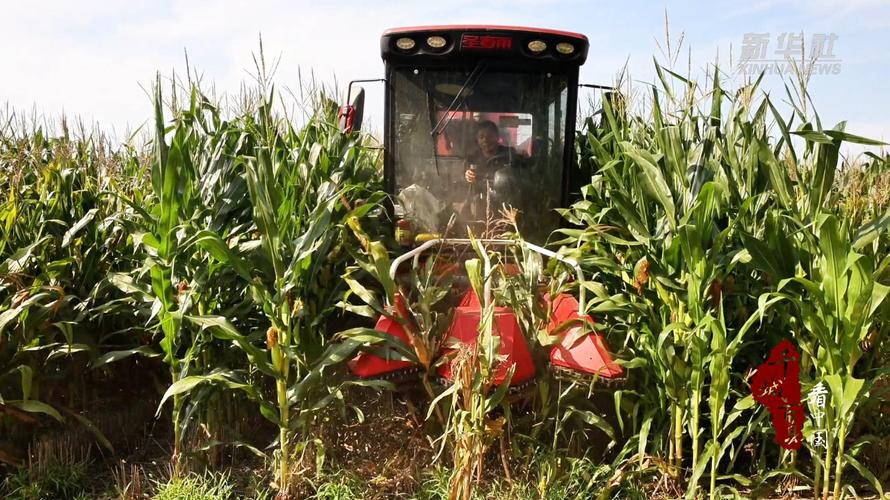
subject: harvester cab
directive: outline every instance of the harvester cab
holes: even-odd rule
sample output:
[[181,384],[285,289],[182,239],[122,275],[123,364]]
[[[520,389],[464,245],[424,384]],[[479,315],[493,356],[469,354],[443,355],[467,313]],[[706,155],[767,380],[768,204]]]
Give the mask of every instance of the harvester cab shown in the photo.
[[[392,200],[397,239],[405,252],[393,261],[390,276],[397,281],[401,264],[417,263],[425,252],[469,245],[469,237],[483,235],[500,206],[510,206],[523,241],[492,239],[481,241],[487,247],[520,245],[547,258],[560,260],[576,271],[576,279],[583,279],[581,268],[574,261],[540,246],[561,223],[556,210],[579,198],[584,178],[573,159],[579,69],[587,57],[588,41],[582,34],[540,29],[496,26],[430,26],[386,30],[380,41],[385,72],[384,181]],[[624,371],[614,360],[585,310],[583,286],[576,297],[566,293],[541,298],[550,314],[548,329],[561,340],[550,348],[551,368],[605,380],[622,379]],[[511,386],[521,385],[533,379],[536,371],[526,338],[511,308],[497,303],[493,318],[494,332],[500,336],[501,377],[512,364]],[[457,292],[460,298],[454,306],[446,332],[451,342],[472,345],[477,337],[481,307],[491,298],[478,296],[468,287]],[[360,378],[377,378],[417,369],[407,361],[365,351],[349,363],[350,371]],[[382,316],[375,328],[410,344],[411,338],[404,323]],[[351,130],[362,111],[354,103],[341,108],[341,127]],[[451,376],[451,365],[441,362],[437,373],[447,381]],[[398,315],[399,303],[388,305]]]

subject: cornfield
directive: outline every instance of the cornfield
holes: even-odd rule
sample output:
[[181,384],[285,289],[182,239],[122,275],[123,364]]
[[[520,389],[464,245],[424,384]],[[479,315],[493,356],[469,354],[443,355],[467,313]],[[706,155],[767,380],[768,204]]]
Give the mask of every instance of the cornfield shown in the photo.
[[[149,141],[115,145],[98,133],[5,117],[0,128],[0,461],[5,478],[0,491],[11,498],[192,498],[174,491],[203,491],[201,498],[377,498],[738,498],[784,496],[835,498],[882,494],[890,481],[887,341],[890,316],[890,155],[869,153],[853,162],[841,157],[844,143],[881,145],[846,131],[843,122],[829,129],[811,109],[805,89],[782,104],[759,91],[759,79],[736,89],[725,88],[715,67],[705,85],[656,64],[659,80],[642,94],[604,100],[585,120],[575,142],[578,167],[590,178],[580,201],[559,210],[565,226],[551,236],[549,247],[581,265],[586,279],[574,279],[566,267],[518,249],[509,257],[522,272],[505,272],[506,257],[476,243],[462,262],[479,297],[486,295],[477,347],[458,354],[455,383],[444,387],[434,382],[435,354],[447,342],[441,303],[452,285],[428,266],[413,270],[402,317],[414,325],[410,346],[380,334],[367,319],[392,313],[398,287],[387,274],[397,247],[383,192],[380,150],[371,136],[337,130],[335,102],[312,89],[303,120],[284,114],[281,95],[265,80],[231,107],[205,93],[197,82],[156,83]],[[494,305],[513,308],[537,362],[555,341],[544,332],[545,315],[534,293],[545,275],[553,291],[586,292],[587,308],[629,374],[624,386],[558,379],[540,369],[529,397],[516,397],[493,381],[499,341],[490,331]],[[769,411],[752,396],[752,373],[784,339],[797,346],[803,395],[821,383],[828,391],[823,430],[807,419],[799,452],[778,447]],[[352,379],[344,366],[359,351],[386,352],[417,364],[419,391],[398,391],[394,381]],[[522,240],[508,211],[500,222],[506,237]],[[814,446],[814,435],[825,430],[825,446]]]

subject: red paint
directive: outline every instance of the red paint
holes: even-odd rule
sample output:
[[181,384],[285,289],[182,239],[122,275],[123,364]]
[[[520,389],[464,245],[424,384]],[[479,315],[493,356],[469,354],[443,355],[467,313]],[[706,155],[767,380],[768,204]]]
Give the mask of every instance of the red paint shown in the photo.
[[784,340],[772,350],[768,359],[756,369],[752,382],[752,393],[755,400],[769,409],[776,434],[775,440],[782,448],[790,450],[799,450],[802,442],[802,429],[804,417],[801,401],[801,391],[799,378],[800,368],[800,355],[790,341]]
[[501,265],[503,273],[510,276],[516,276],[521,274],[522,270],[518,264],[512,263],[505,263]]
[[455,263],[447,262],[442,262],[436,261],[433,265],[433,273],[436,277],[441,278],[459,273],[461,268],[459,264]]
[[431,26],[421,26],[394,28],[386,30],[382,35],[402,34],[415,32],[448,31],[481,31],[512,32],[519,32],[531,34],[541,34],[561,36],[578,39],[587,42],[587,36],[578,33],[558,30],[516,26],[488,25],[433,25]]
[[472,308],[481,309],[482,307],[481,302],[476,294],[471,287],[462,297],[457,307],[468,307]]
[[584,374],[597,376],[608,379],[623,377],[624,369],[614,361],[601,335],[591,329],[595,321],[589,316],[579,314],[579,304],[575,298],[568,294],[560,294],[553,301],[551,318],[548,328],[549,333],[560,336],[560,340],[552,349],[550,355],[551,365],[567,369]]
[[[507,372],[511,365],[515,367],[510,382],[511,386],[521,385],[534,377],[535,367],[524,336],[513,312],[508,307],[495,307],[492,325],[492,333],[500,337],[499,355],[505,359],[495,367],[494,383],[500,385],[505,381]],[[465,346],[473,347],[477,341],[481,312],[478,299],[471,289],[461,300],[462,305],[456,308],[448,336]],[[452,359],[440,366],[438,370],[439,375],[449,381],[453,380],[453,364],[456,362]],[[444,354],[454,353],[455,349],[444,349]]]
[[[624,374],[623,368],[614,361],[601,335],[593,330],[594,321],[590,316],[579,314],[579,303],[570,294],[560,294],[551,302],[552,313],[548,328],[549,333],[560,336],[559,342],[551,349],[550,356],[551,365],[580,373],[608,379],[621,378]],[[496,307],[493,319],[493,333],[500,337],[499,355],[504,359],[495,368],[494,383],[501,384],[506,378],[506,373],[510,366],[515,366],[510,385],[520,385],[533,378],[536,371],[525,337],[512,310],[506,307]],[[455,312],[448,333],[452,340],[471,348],[476,342],[482,307],[479,299],[471,288],[464,294]],[[416,366],[411,362],[386,358],[369,352],[362,352],[347,364],[352,374],[361,378],[375,378]],[[411,345],[410,339],[402,324],[393,317],[383,316],[377,320],[375,329],[398,338],[406,344]],[[409,317],[402,297],[397,295],[395,306],[389,308],[390,314],[403,318]],[[448,380],[452,380],[452,359],[438,367],[438,374]],[[443,349],[442,356],[452,353],[457,349],[453,347]]]
[[[415,365],[408,361],[385,358],[369,352],[361,352],[346,364],[352,375],[362,378],[377,378],[398,371],[410,368]],[[403,342],[410,346],[411,342],[402,324],[392,318],[385,316],[381,316],[375,326],[375,330],[397,337]],[[407,312],[402,297],[397,294],[395,298],[396,306],[388,308],[388,312],[403,318],[407,317]]]
[[351,133],[354,128],[354,123],[356,111],[355,107],[350,105],[344,105],[339,108],[338,113],[338,125],[341,131],[345,133]]

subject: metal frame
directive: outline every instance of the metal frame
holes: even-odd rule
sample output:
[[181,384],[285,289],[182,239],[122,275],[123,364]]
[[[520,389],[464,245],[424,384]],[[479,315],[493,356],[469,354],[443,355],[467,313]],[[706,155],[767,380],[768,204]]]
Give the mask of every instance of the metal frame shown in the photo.
[[381,82],[385,83],[388,81],[384,78],[379,78],[375,79],[359,79],[350,81],[348,87],[347,96],[345,101],[347,105],[351,104],[352,92],[353,85],[357,83],[364,83]]
[[[583,271],[577,261],[537,245],[523,241],[496,239],[477,239],[475,241],[483,245],[522,246],[529,250],[561,262],[573,268],[579,281],[579,312],[586,312],[586,292],[583,284],[585,280]],[[417,267],[420,255],[431,248],[442,245],[470,245],[474,240],[459,238],[443,238],[428,241],[394,259],[390,267],[389,274],[391,280],[395,280],[398,268],[409,259],[413,259],[415,268]],[[486,305],[490,303],[491,298],[490,281],[488,277],[491,271],[491,265],[486,253],[483,258],[485,265],[485,287],[483,300]]]

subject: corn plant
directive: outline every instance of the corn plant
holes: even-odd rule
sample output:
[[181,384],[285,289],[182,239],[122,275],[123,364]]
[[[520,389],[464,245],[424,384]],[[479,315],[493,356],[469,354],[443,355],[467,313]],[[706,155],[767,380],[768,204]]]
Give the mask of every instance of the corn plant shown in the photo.
[[[195,293],[195,286],[208,267],[200,262],[201,256],[192,251],[191,239],[206,217],[213,224],[213,207],[206,193],[210,180],[218,178],[206,170],[206,159],[215,157],[205,154],[203,137],[227,138],[227,133],[214,134],[201,119],[208,107],[204,96],[194,87],[188,95],[189,105],[184,109],[178,108],[176,93],[172,97],[173,120],[169,126],[166,122],[159,77],[154,92],[155,123],[151,161],[151,195],[140,202],[119,193],[108,193],[128,205],[129,210],[117,215],[115,223],[119,229],[130,234],[142,262],[133,262],[133,269],[109,273],[107,281],[129,296],[129,308],[134,306],[147,327],[159,334],[158,346],[173,383],[187,377],[194,368],[197,350],[203,345],[195,328],[183,323],[183,316],[195,310],[206,313],[207,304],[200,293]],[[185,400],[179,393],[173,396],[173,460],[177,473],[184,450],[184,434],[187,424],[182,417]],[[97,367],[134,355],[155,355],[147,344],[107,353],[93,365]]]
[[[817,460],[814,482],[814,492],[822,485],[823,498],[828,496],[832,454],[836,453],[834,496],[840,497],[841,473],[848,460],[881,491],[880,486],[871,474],[862,468],[854,458],[844,454],[846,434],[854,416],[853,411],[866,395],[873,372],[865,379],[854,378],[854,370],[863,353],[860,345],[877,332],[875,323],[884,315],[882,307],[888,288],[880,282],[881,274],[875,259],[884,259],[887,217],[874,212],[855,233],[832,213],[838,207],[848,207],[854,216],[858,216],[857,191],[849,194],[854,198],[846,204],[834,187],[840,143],[881,144],[846,132],[844,122],[830,130],[818,130],[806,121],[793,132],[773,108],[780,131],[787,142],[786,162],[791,168],[783,169],[771,151],[764,149],[762,155],[770,169],[771,180],[781,216],[786,222],[781,224],[771,217],[767,222],[767,242],[745,235],[745,245],[757,269],[779,281],[772,296],[792,303],[797,314],[792,324],[806,357],[804,368],[815,371],[813,380],[825,380],[831,388],[833,399],[832,411],[827,412],[827,426],[837,425],[825,449],[824,461]],[[790,140],[794,134],[805,139],[804,150],[799,156]],[[792,231],[770,230],[770,225],[783,225]],[[801,120],[808,118],[797,109]],[[816,125],[821,128],[817,114]]]
[[[863,353],[860,345],[873,330],[883,309],[890,287],[877,281],[874,258],[857,252],[871,236],[867,228],[857,239],[847,226],[832,215],[819,216],[811,238],[818,242],[811,276],[802,275],[782,280],[773,295],[794,304],[801,319],[801,327],[808,336],[801,345],[816,365],[813,381],[824,381],[830,390],[832,403],[826,411],[826,426],[833,439],[828,441],[824,454],[824,472],[816,475],[815,485],[823,484],[823,497],[827,498],[830,488],[830,467],[835,456],[834,496],[839,499],[842,482],[842,472],[846,463],[854,463],[861,472],[865,472],[852,457],[845,455],[847,434],[855,416],[855,409],[865,398],[874,379],[857,377],[857,365]],[[880,491],[880,485],[874,480],[875,487]]]
[[[610,310],[603,315],[606,330],[626,334],[624,357],[631,358],[641,389],[620,393],[635,396],[644,418],[636,422],[639,454],[649,450],[665,453],[676,478],[689,462],[688,493],[694,496],[699,479],[710,466],[710,494],[715,495],[722,477],[750,486],[748,478],[719,475],[719,464],[728,450],[734,464],[742,441],[751,435],[756,418],[744,427],[730,428],[749,410],[742,379],[735,380],[726,373],[733,366],[757,358],[752,349],[791,334],[804,349],[803,372],[824,366],[815,356],[814,344],[800,330],[808,317],[789,305],[791,295],[810,304],[813,291],[795,287],[796,293],[777,295],[804,274],[817,273],[820,235],[810,228],[821,227],[825,213],[844,201],[834,179],[840,142],[875,143],[843,131],[843,125],[826,131],[798,106],[789,120],[784,118],[768,97],[755,101],[759,78],[733,94],[723,91],[715,68],[712,86],[703,99],[689,97],[700,93],[696,82],[656,65],[661,85],[653,88],[647,118],[615,111],[605,99],[600,122],[588,121],[587,131],[579,138],[581,164],[589,166],[592,176],[584,199],[562,214],[577,227],[563,230],[565,251],[597,275],[596,286],[622,295],[621,316]],[[886,224],[881,216],[863,222],[863,245],[884,252]],[[725,399],[734,393],[739,398],[728,416],[725,412]],[[874,329],[869,322],[866,331],[848,335],[860,343]],[[836,350],[859,359],[850,341]],[[833,240],[852,244],[851,233],[846,230]],[[770,122],[780,131],[778,143],[769,138]],[[687,94],[676,97],[673,81],[680,82]],[[794,143],[804,142],[805,149],[799,154]],[[835,308],[834,317],[844,316]]]
[[[354,344],[340,344],[325,348],[329,338],[326,321],[346,286],[338,278],[350,253],[351,239],[344,238],[348,220],[362,219],[377,205],[373,198],[363,206],[352,206],[355,200],[373,195],[367,184],[375,167],[374,157],[353,137],[338,133],[329,114],[333,111],[328,103],[299,132],[273,115],[271,94],[260,104],[255,115],[246,116],[242,124],[243,148],[236,161],[242,164],[251,203],[251,231],[231,235],[209,226],[196,232],[190,242],[190,250],[201,249],[239,277],[265,321],[266,327],[245,336],[227,317],[204,314],[180,314],[178,318],[224,341],[233,343],[246,357],[248,369],[215,369],[206,374],[187,376],[175,382],[165,394],[165,399],[185,394],[201,384],[213,384],[241,392],[259,404],[261,413],[278,427],[277,484],[283,496],[293,491],[292,447],[297,431],[311,422],[312,417],[329,403],[342,400],[342,385],[321,376],[333,365],[340,362],[356,348]],[[252,373],[274,382],[274,397],[268,397],[263,390],[247,382]],[[265,346],[256,346],[257,340],[265,340]]]
[[457,345],[453,366],[453,382],[431,404],[428,417],[440,400],[450,401],[450,415],[441,439],[443,446],[451,440],[453,469],[450,481],[450,498],[472,499],[474,478],[476,483],[481,478],[484,457],[491,444],[502,434],[506,417],[493,418],[491,414],[502,402],[506,396],[513,370],[511,365],[500,385],[495,383],[496,366],[499,360],[500,337],[494,333],[495,302],[487,291],[495,278],[498,265],[492,265],[488,249],[471,236],[473,248],[479,257],[465,261],[468,277],[473,291],[480,299],[481,309],[476,341],[472,346]]
[[[45,128],[18,121],[11,117],[0,134],[0,168],[4,179],[0,188],[4,193],[0,206],[0,397],[0,412],[11,416],[16,423],[33,424],[40,413],[61,421],[65,415],[82,422],[95,431],[100,442],[109,447],[107,440],[78,411],[84,405],[89,363],[118,341],[101,332],[121,326],[113,316],[101,314],[101,307],[110,297],[102,279],[124,253],[121,231],[106,222],[122,205],[115,200],[102,197],[105,189],[138,190],[139,181],[126,181],[135,166],[128,152],[114,152],[100,134],[83,131],[77,136],[63,124],[56,136],[50,123]],[[13,462],[14,454],[0,450],[0,455]]]
[[[451,287],[450,277],[436,271],[437,255],[432,255],[420,269],[411,269],[405,282],[394,280],[389,275],[391,263],[386,247],[380,241],[369,241],[361,227],[354,223],[350,226],[363,244],[362,255],[355,255],[355,261],[359,265],[350,267],[343,278],[351,289],[340,306],[351,313],[371,319],[386,317],[401,325],[410,341],[406,345],[398,339],[366,327],[360,327],[341,332],[339,336],[348,340],[367,343],[365,347],[375,350],[389,359],[410,361],[420,367],[420,382],[431,401],[437,394],[431,383],[433,372],[441,361],[438,355],[445,339],[445,332],[451,321],[450,312],[444,309]],[[439,422],[444,424],[444,416],[436,409]],[[377,285],[371,286],[363,277],[370,277]],[[358,297],[363,304],[356,304],[350,297]]]
[[[639,131],[627,122],[617,120],[608,102],[605,106],[607,134],[602,139],[615,142],[609,147],[591,133],[586,137],[601,168],[593,180],[606,186],[600,200],[582,202],[566,213],[570,221],[587,224],[586,231],[568,230],[562,232],[580,244],[574,252],[579,261],[594,264],[597,260],[584,257],[587,252],[610,264],[601,270],[618,278],[621,287],[630,292],[629,307],[640,316],[640,322],[628,321],[637,348],[647,350],[642,358],[653,364],[651,373],[659,377],[663,401],[670,405],[672,439],[668,442],[669,460],[678,471],[683,461],[683,426],[688,423],[692,444],[692,470],[700,464],[700,412],[698,402],[704,399],[707,370],[707,353],[711,340],[712,284],[733,272],[732,255],[727,247],[732,235],[733,225],[722,227],[721,220],[729,196],[725,178],[710,168],[712,146],[708,146],[709,132],[698,128],[703,119],[681,114],[677,124],[666,123],[658,92],[654,91],[652,100],[653,130],[634,136]],[[587,191],[593,197],[596,184]]]

